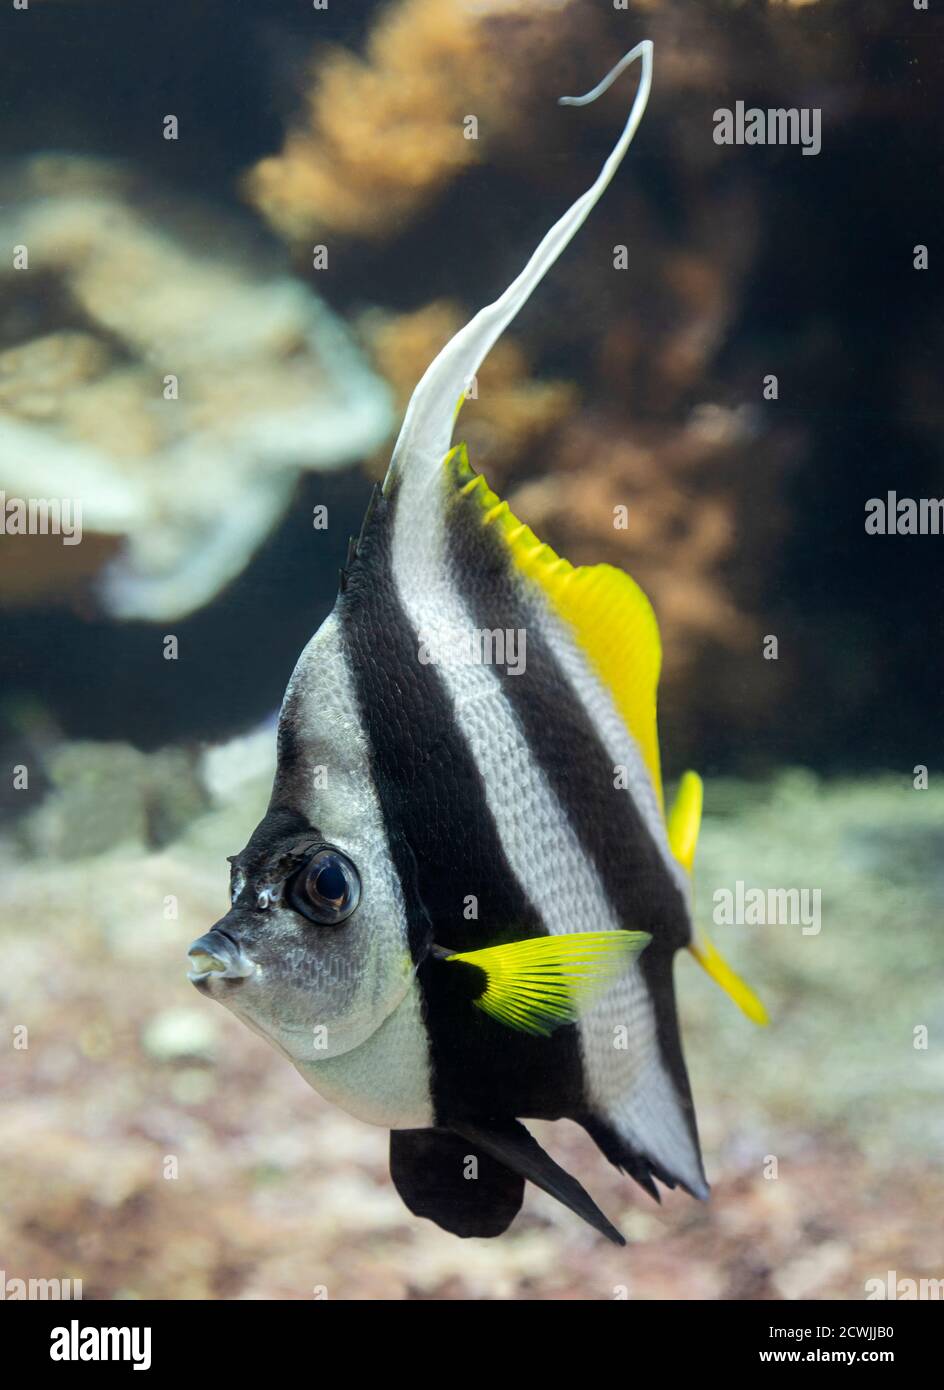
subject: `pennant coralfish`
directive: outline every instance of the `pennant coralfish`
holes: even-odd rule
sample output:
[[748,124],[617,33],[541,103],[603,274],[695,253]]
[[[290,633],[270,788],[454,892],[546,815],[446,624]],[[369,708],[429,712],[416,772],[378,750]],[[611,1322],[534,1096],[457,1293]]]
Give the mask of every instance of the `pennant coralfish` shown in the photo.
[[289,682],[279,720],[277,770],[268,812],[232,865],[231,910],[190,949],[192,981],[282,1051],[316,1090],[357,1117],[391,1129],[390,1174],[407,1207],[459,1235],[496,1236],[521,1206],[525,1178],[554,1195],[610,1239],[623,1240],[580,1185],[543,1151],[520,1120],[571,1118],[584,1126],[606,1157],[658,1198],[656,1180],[703,1198],[707,1190],[676,1016],[672,973],[674,952],[687,946],[755,1019],[762,1008],[707,943],[693,941],[689,880],[701,810],[701,782],[687,773],[668,819],[664,816],[656,722],[660,637],[649,601],[627,575],[607,565],[575,568],[536,539],[472,469],[463,446],[450,446],[457,404],[486,354],[589,214],[621,162],[642,116],[651,84],[653,44],[644,41],[575,105],[593,101],[636,58],[643,73],[627,124],[595,182],[548,232],[517,279],[452,339],[427,370],[411,398],[384,484],[376,492],[346,566],[336,606],[306,647]]

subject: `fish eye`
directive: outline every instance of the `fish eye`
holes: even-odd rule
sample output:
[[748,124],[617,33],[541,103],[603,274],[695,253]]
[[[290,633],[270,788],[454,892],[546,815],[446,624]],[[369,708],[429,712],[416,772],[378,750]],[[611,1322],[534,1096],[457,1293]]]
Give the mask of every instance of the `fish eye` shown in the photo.
[[358,906],[361,889],[359,875],[354,865],[345,855],[334,849],[322,849],[315,853],[293,876],[286,885],[286,895],[291,906],[309,920],[322,925],[334,925],[346,919]]

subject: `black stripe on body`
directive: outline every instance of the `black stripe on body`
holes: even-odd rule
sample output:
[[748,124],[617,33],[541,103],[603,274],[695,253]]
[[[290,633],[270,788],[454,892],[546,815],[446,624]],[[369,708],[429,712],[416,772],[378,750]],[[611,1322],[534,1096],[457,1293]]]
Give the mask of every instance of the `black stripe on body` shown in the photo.
[[[512,873],[487,804],[482,776],[455,721],[451,698],[435,666],[419,662],[419,640],[400,604],[392,577],[391,540],[396,499],[380,498],[363,533],[337,609],[371,751],[372,773],[409,912],[411,945],[423,994],[433,1069],[431,1086],[437,1122],[490,1115],[553,1118],[577,1114],[582,1107],[583,1080],[576,1029],[569,1024],[547,1039],[516,1033],[471,1004],[460,973],[430,952],[432,942],[451,951],[463,951],[546,934],[540,916]],[[465,898],[477,899],[478,920],[464,918]]]
[[596,870],[614,914],[625,929],[649,931],[653,940],[638,959],[642,975],[652,1000],[660,1055],[673,1082],[695,1147],[699,1151],[694,1108],[680,1041],[672,974],[673,953],[692,939],[687,904],[629,791],[614,787],[614,765],[597,731],[536,623],[529,622],[529,605],[506,545],[497,528],[486,526],[478,499],[456,492],[447,512],[448,553],[458,575],[475,576],[465,595],[476,628],[526,631],[526,668],[516,676],[500,665],[495,668],[535,759],[539,763],[580,844]]

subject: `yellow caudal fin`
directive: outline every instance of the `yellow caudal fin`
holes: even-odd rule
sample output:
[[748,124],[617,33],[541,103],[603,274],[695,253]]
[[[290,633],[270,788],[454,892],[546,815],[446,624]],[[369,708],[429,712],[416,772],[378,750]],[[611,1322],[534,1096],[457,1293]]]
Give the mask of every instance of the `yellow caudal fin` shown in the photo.
[[703,932],[699,932],[699,939],[688,946],[691,953],[708,974],[729,996],[749,1019],[764,1027],[770,1021],[761,1001],[749,986],[733,971]]
[[[670,847],[674,856],[691,876],[693,870],[694,858],[701,821],[703,802],[703,784],[699,774],[689,770],[682,777],[677,794],[668,815],[667,824]],[[768,1017],[763,1005],[751,989],[728,965],[704,932],[699,930],[697,940],[693,941],[689,948],[694,957],[710,976],[752,1021],[760,1025],[767,1025]]]
[[478,967],[486,976],[484,989],[472,1002],[509,1028],[532,1034],[548,1037],[556,1027],[576,1021],[581,1011],[624,970],[652,939],[648,933],[617,930],[545,936],[448,956],[445,963],[462,962]]
[[553,610],[569,629],[600,681],[609,691],[643,758],[661,807],[662,789],[656,717],[656,694],[661,662],[661,645],[657,622],[648,598],[628,574],[608,564],[575,567],[536,536],[489,487],[485,479],[472,468],[464,444],[459,444],[446,456],[445,465],[460,495],[478,507],[483,525],[498,527],[518,571],[540,587]]
[[668,814],[667,825],[670,847],[674,856],[691,875],[693,869],[694,858],[701,821],[703,802],[703,784],[699,775],[691,770],[683,775],[676,797]]

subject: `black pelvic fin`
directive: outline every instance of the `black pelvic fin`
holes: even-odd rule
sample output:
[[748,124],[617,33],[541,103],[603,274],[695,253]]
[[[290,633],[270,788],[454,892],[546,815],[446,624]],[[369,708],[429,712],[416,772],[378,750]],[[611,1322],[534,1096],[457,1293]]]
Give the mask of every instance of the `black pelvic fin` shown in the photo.
[[600,1233],[616,1244],[625,1245],[625,1239],[600,1210],[577,1180],[560,1167],[542,1148],[522,1124],[515,1119],[482,1123],[456,1123],[451,1126],[455,1132],[556,1198]]
[[[392,1180],[405,1204],[415,1215],[428,1218],[450,1233],[463,1237],[493,1237],[505,1231],[522,1206],[524,1178],[475,1143],[447,1130],[416,1129],[390,1131],[390,1168]],[[471,1173],[469,1158],[477,1160]]]

